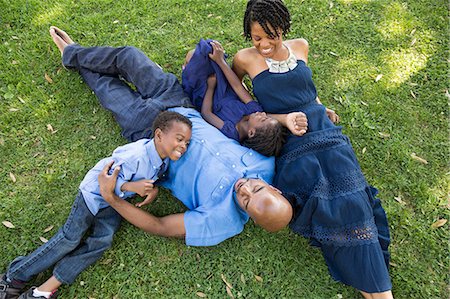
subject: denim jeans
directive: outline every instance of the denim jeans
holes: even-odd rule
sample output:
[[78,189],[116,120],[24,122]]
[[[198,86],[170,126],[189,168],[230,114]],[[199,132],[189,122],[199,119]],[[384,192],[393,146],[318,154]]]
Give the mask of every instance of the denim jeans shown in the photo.
[[[80,191],[74,202],[70,213],[65,224],[59,230],[49,241],[42,245],[33,252],[26,256],[20,256],[11,262],[6,273],[8,279],[15,279],[27,282],[35,275],[48,269],[54,265],[53,275],[61,282],[67,284],[71,284],[81,272],[100,258],[105,250],[111,247],[113,236],[120,226],[122,218],[113,208],[109,207],[102,209],[94,217],[87,207]],[[83,241],[83,237],[89,229],[91,229],[91,233]]]
[[[181,106],[192,107],[189,98],[184,92],[175,75],[165,72],[142,52],[135,47],[92,47],[86,48],[76,44],[71,44],[65,48],[62,60],[65,67],[78,70],[85,81],[94,92],[104,108],[111,111],[122,130],[122,135],[131,142],[143,138],[150,138],[152,133],[151,126],[158,113],[169,108]],[[132,83],[137,90],[132,89],[126,82]]]

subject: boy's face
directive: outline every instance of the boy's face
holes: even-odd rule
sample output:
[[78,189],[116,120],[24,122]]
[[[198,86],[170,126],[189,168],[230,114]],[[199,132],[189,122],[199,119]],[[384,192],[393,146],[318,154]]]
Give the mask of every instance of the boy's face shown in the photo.
[[178,160],[186,151],[190,141],[191,137],[191,128],[187,125],[185,123],[174,121],[169,128],[165,132],[158,128],[155,132],[155,141],[156,149],[162,160],[163,159],[167,158],[174,161]]
[[256,130],[259,128],[272,125],[272,126],[276,125],[278,121],[273,118],[267,116],[265,112],[255,112],[251,114],[250,113],[248,120],[248,129],[251,130]]

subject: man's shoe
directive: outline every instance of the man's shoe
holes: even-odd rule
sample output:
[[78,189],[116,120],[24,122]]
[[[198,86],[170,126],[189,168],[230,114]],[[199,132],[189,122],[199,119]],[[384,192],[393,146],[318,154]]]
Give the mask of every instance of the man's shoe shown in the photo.
[[17,299],[22,291],[25,285],[25,283],[14,280],[10,282],[7,282],[6,278],[6,274],[2,273],[4,274],[0,274],[0,299]]
[[[33,292],[36,287],[32,287],[26,292],[20,295],[21,296],[17,299],[47,299],[46,297],[42,296],[37,297],[33,295]],[[54,291],[48,299],[56,299],[58,296],[57,291]]]

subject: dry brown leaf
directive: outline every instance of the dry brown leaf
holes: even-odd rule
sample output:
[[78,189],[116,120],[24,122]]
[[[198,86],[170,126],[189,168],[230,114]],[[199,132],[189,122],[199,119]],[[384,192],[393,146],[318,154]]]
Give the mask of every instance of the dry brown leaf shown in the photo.
[[51,132],[55,131],[54,130],[51,124],[47,124],[47,130]]
[[13,229],[11,228],[15,228],[15,227],[11,222],[7,221],[2,221],[2,223],[5,227]]
[[380,79],[384,76],[382,74],[378,74],[375,79],[375,82],[378,82],[380,80],[382,80]]
[[259,282],[262,282],[263,280],[263,278],[257,275],[254,275],[256,280]]
[[398,265],[392,262],[389,262],[389,265],[393,267],[397,267]]
[[231,289],[233,288],[232,285],[228,282],[227,282],[225,277],[224,274],[221,274],[221,277],[223,281],[227,286],[228,287]]
[[48,232],[54,228],[54,226],[52,225],[44,229],[44,232]]
[[333,56],[338,57],[339,55],[338,54],[331,51],[328,53],[331,54]]
[[242,273],[240,277],[241,282],[245,284],[246,282],[245,277]]
[[411,155],[412,159],[413,159],[419,162],[424,164],[428,164],[428,161],[416,155],[415,153],[411,153]]
[[412,91],[410,91],[411,96],[415,99],[416,99],[416,96],[414,92]]
[[365,146],[362,150],[362,154],[365,154],[367,150],[367,149]]
[[196,294],[197,296],[202,298],[206,298],[206,294],[205,294],[202,292],[196,292]]
[[231,291],[231,290],[227,285],[226,287],[226,291],[228,295],[230,298],[234,298],[234,296]]
[[97,137],[93,135],[92,135],[89,137],[93,140],[95,140]]
[[395,200],[401,204],[405,204],[405,203],[400,196],[400,195],[396,197],[394,197]]
[[44,76],[46,80],[46,81],[51,84],[52,82],[53,84],[53,81],[51,77],[50,77],[46,72]]
[[390,136],[390,134],[382,132],[379,132],[380,137],[385,138],[389,138]]
[[447,219],[440,219],[438,220],[432,224],[432,228],[438,228],[443,226],[447,223]]
[[39,237],[40,241],[44,243],[47,243],[49,241],[47,239],[43,237]]
[[10,112],[14,112],[19,111],[19,109],[15,108],[10,108],[9,110]]
[[414,35],[414,34],[416,31],[416,29],[413,29],[410,33],[410,35]]
[[14,183],[16,183],[16,178],[14,174],[10,172],[9,175],[11,179],[13,182]]
[[416,43],[417,39],[415,37],[411,42],[410,46],[412,46]]

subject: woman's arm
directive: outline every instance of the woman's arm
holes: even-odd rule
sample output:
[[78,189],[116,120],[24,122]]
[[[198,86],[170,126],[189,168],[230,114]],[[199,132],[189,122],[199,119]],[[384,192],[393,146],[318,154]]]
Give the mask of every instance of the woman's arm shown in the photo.
[[211,45],[213,49],[213,53],[208,56],[218,64],[225,76],[228,82],[232,88],[238,96],[242,102],[247,103],[253,101],[253,99],[249,92],[245,89],[238,77],[229,66],[226,62],[224,58],[224,52],[223,48],[219,42],[213,41]]
[[340,118],[338,114],[333,110],[328,108],[324,105],[321,102],[319,98],[317,96],[316,99],[317,103],[322,105],[326,108],[326,113],[329,119],[334,123],[338,123],[340,120]]
[[308,126],[307,118],[305,114],[302,112],[291,112],[293,113],[285,114],[269,114],[267,115],[277,120],[284,126],[290,130],[292,134],[299,136],[301,136],[305,134],[307,130]]
[[209,123],[219,129],[221,130],[224,125],[224,121],[218,117],[218,116],[213,113],[213,97],[216,84],[216,79],[215,75],[213,75],[208,77],[207,82],[207,89],[202,103],[201,112],[203,118]]

